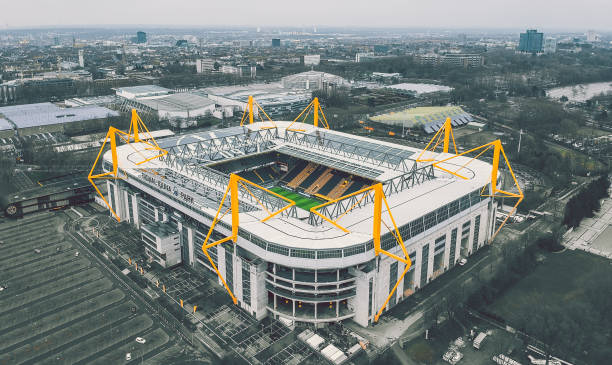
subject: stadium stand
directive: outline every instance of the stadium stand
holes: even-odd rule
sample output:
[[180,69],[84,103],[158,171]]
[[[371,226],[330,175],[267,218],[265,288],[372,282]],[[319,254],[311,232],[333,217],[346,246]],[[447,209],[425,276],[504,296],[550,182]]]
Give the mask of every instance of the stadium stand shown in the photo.
[[310,162],[309,162],[305,168],[294,178],[287,184],[287,186],[293,189],[294,189],[301,185],[301,183],[311,175],[316,169],[318,165],[314,163]]
[[313,194],[318,193],[318,192],[322,186],[323,187],[333,176],[333,171],[331,168],[327,168],[316,181],[309,186],[304,192],[308,194]]
[[289,169],[289,171],[280,179],[283,183],[287,184],[295,178],[300,172],[304,170],[308,163],[307,162],[303,160],[299,160],[295,165],[293,168]]
[[333,171],[332,174],[333,176],[328,180],[326,184],[321,187],[317,192],[319,194],[324,196],[328,196],[335,188],[337,186],[343,182],[344,181],[348,181],[345,174],[338,171]]
[[336,199],[342,196],[344,192],[348,190],[349,188],[353,183],[352,177],[348,177],[348,178],[341,179],[341,180],[330,192],[326,194],[330,199]]
[[315,164],[313,164],[315,167],[299,185],[298,185],[301,190],[304,190],[311,185],[328,169],[326,166]]

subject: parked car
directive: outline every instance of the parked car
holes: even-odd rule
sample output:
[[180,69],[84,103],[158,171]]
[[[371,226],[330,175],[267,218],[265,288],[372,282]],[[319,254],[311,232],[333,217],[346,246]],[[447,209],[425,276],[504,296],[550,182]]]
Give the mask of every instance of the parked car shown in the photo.
[[464,266],[467,262],[467,259],[465,258],[461,258],[458,263],[459,263],[460,266]]
[[138,337],[134,340],[139,343],[142,344],[146,343],[146,340],[144,338]]
[[125,359],[126,361],[130,361],[132,359],[131,354],[132,353],[126,353]]

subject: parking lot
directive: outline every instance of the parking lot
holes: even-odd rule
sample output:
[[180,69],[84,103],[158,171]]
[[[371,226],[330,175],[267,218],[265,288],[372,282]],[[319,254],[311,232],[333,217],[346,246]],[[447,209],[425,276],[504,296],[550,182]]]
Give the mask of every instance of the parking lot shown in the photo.
[[[101,268],[94,263],[63,231],[64,214],[44,212],[17,221],[5,220],[0,223],[0,285],[5,289],[0,292],[0,364],[41,363],[65,364],[82,363],[116,364],[126,362],[126,353],[130,352],[133,359],[152,364],[168,364],[168,358],[182,357],[179,351],[182,346],[142,308]],[[147,341],[141,345],[134,340],[138,335]]]
[[178,305],[179,301],[183,299],[185,311],[192,311],[193,305],[197,306],[197,311],[194,317],[199,324],[198,332],[215,341],[220,347],[229,352],[234,351],[251,363],[266,363],[268,360],[278,364],[297,364],[308,358],[317,359],[317,355],[308,349],[289,357],[279,356],[290,346],[299,347],[294,332],[276,320],[266,319],[260,322],[250,315],[233,304],[225,289],[219,285],[217,276],[204,270],[196,270],[184,265],[166,269],[147,264],[139,232],[127,223],[118,223],[111,218],[100,215],[80,218],[87,223],[82,225],[84,234],[92,238],[99,236],[113,254],[125,260],[129,258],[145,267],[143,275],[150,283],[150,287],[159,295],[165,295]]

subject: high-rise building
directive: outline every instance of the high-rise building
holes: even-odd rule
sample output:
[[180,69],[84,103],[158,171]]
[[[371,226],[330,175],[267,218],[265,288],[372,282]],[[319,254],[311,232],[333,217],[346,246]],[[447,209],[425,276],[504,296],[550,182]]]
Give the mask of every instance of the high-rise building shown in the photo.
[[530,29],[525,32],[520,34],[520,38],[519,45],[517,49],[519,52],[532,53],[543,53],[543,33],[539,32],[534,29]]
[[146,33],[142,31],[138,31],[137,33],[136,42],[140,44],[148,42],[147,41],[147,37]]
[[281,42],[279,38],[273,38],[272,41],[272,47],[279,47],[281,46]]
[[601,36],[594,31],[592,30],[588,30],[586,34],[586,38],[587,42],[591,43],[598,42],[601,40],[600,37]]
[[78,52],[79,67],[84,68],[84,53],[83,49],[80,49]]
[[548,54],[551,53],[555,53],[556,51],[557,40],[555,38],[551,37],[546,37],[544,41],[544,47],[543,45],[544,53]]

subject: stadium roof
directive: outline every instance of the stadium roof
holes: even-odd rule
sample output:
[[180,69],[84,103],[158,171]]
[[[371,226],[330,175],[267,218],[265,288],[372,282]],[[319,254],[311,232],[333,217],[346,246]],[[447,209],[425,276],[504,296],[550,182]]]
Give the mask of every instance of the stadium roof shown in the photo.
[[0,119],[0,130],[9,130],[13,128],[13,127],[9,122],[8,120],[1,118]]
[[103,107],[95,106],[87,106],[71,108],[61,108],[54,104],[50,103],[40,103],[36,104],[30,104],[2,107],[0,107],[0,113],[7,119],[14,123],[17,128],[24,128],[58,124],[75,122],[119,116],[118,112]]
[[215,102],[203,96],[191,93],[177,93],[159,97],[138,99],[139,102],[148,106],[156,110],[177,111],[187,111],[200,109],[210,105],[215,104]]
[[245,103],[248,101],[248,97],[251,96],[261,105],[279,104],[299,101],[311,99],[311,92],[304,90],[296,90],[284,88],[278,83],[271,83],[269,84],[255,84],[235,86],[224,86],[202,89],[201,92],[209,96],[218,96]]
[[[166,173],[165,184],[177,184],[170,191],[176,189],[194,197],[192,203],[179,205],[178,209],[192,209],[185,214],[207,214],[202,217],[214,217],[219,203],[208,197],[216,196],[220,198],[227,187],[228,178],[222,178],[220,172],[206,167],[205,159],[180,166],[172,164],[171,156],[180,160],[192,154],[203,153],[207,150],[195,145],[202,139],[229,133],[234,136],[242,129],[242,135],[269,133],[278,133],[268,150],[273,151],[286,146],[307,147],[287,138],[289,122],[275,121],[277,129],[266,129],[273,126],[270,122],[255,123],[244,127],[224,129],[193,136],[191,145],[184,136],[175,136],[159,142],[169,150],[168,158],[152,160],[138,166],[134,162],[155,152],[144,150],[136,152],[131,148],[140,148],[135,143],[118,147],[120,165],[132,178],[129,182],[146,188],[147,182],[143,180],[142,168],[168,170],[180,177],[176,179]],[[256,204],[251,205],[256,209],[248,209],[240,212],[240,229],[265,239],[268,244],[297,249],[337,249],[365,245],[372,240],[373,208],[371,203],[353,208],[348,214],[342,215],[338,223],[350,231],[346,233],[327,224],[313,224],[309,220],[307,211],[297,212],[295,216],[281,214],[262,222],[269,214]],[[435,177],[417,182],[404,189],[387,195],[388,202],[398,227],[433,214],[435,219],[437,210],[455,203],[459,206],[459,201],[467,197],[468,207],[471,195],[479,195],[479,191],[490,182],[492,166],[487,162],[462,156],[441,165],[449,170],[461,167],[465,179],[453,176],[439,169],[432,169]],[[318,138],[321,142],[331,135],[338,139],[345,138],[353,143],[378,145],[380,149],[396,149],[398,153],[411,156],[420,151],[414,148],[330,130],[323,130],[299,122],[294,128],[304,129],[304,135]],[[355,165],[373,166],[371,162],[360,159],[359,154],[327,149],[322,145],[308,145],[317,156],[302,156],[307,159],[314,158],[314,162],[335,163],[334,159],[348,161]],[[155,187],[149,193],[171,204],[176,204],[176,198],[170,193],[162,193]],[[386,165],[375,166],[388,175],[402,173]],[[420,163],[410,160],[415,168],[425,168],[432,163]],[[229,213],[221,219],[224,226],[232,225]],[[439,160],[452,155],[442,153],[434,156]],[[419,234],[413,235],[410,242],[417,242]],[[388,223],[388,216],[383,206],[384,220]],[[171,148],[178,146],[185,156]],[[110,162],[110,151],[103,157]],[[230,142],[226,148],[238,148]],[[217,191],[217,196],[203,189]],[[222,140],[216,140],[213,145],[219,146]],[[318,160],[324,155],[328,160]],[[255,153],[263,151],[258,147]],[[213,175],[206,176],[206,171]]]

